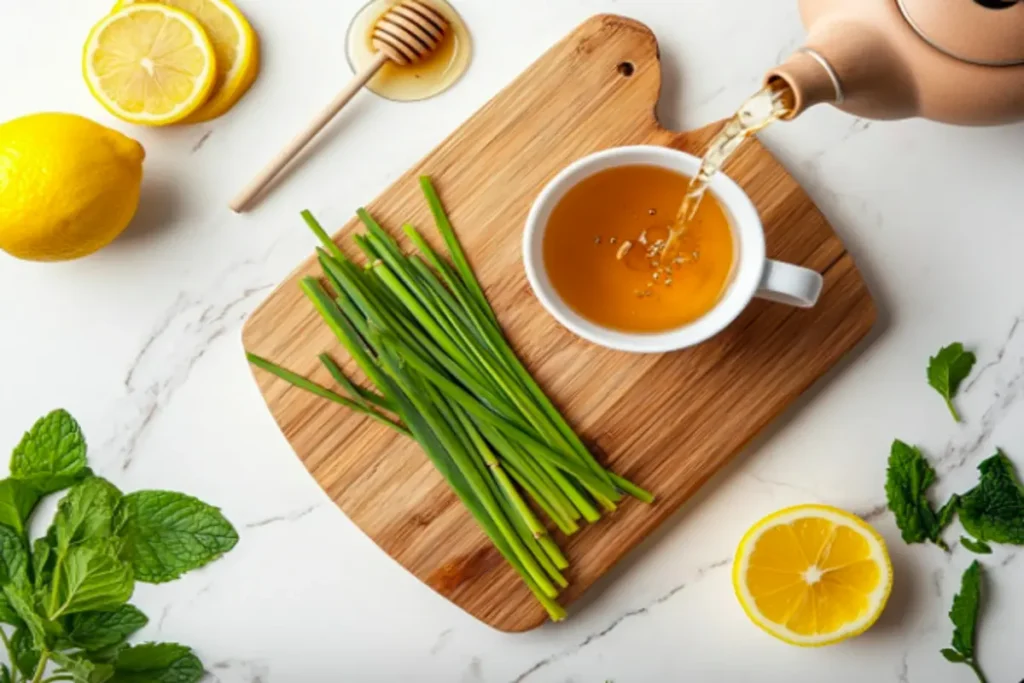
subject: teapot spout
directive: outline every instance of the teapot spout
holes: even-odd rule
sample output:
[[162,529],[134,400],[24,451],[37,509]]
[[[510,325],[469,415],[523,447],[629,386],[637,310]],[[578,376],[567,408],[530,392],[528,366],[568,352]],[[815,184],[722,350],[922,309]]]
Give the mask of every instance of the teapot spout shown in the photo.
[[793,54],[783,63],[767,72],[764,81],[765,85],[774,89],[786,87],[791,94],[792,104],[782,119],[793,119],[812,106],[823,103],[841,104],[845,99],[842,83],[832,66],[820,53],[809,47],[803,47]]
[[786,118],[794,118],[810,107],[822,103],[829,103],[855,115],[879,119],[892,119],[913,116],[918,108],[916,89],[913,77],[900,55],[889,42],[887,35],[867,26],[848,21],[815,26],[806,43],[782,64],[766,73],[765,83],[779,88],[783,83],[793,92],[793,106]]

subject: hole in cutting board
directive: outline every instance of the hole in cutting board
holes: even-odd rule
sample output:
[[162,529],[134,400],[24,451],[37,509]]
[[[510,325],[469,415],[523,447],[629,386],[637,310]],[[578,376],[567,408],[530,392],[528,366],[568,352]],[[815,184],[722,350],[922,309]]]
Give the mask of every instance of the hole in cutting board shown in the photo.
[[631,77],[635,72],[635,66],[632,62],[628,61],[624,61],[617,65],[617,70],[619,74],[625,77]]

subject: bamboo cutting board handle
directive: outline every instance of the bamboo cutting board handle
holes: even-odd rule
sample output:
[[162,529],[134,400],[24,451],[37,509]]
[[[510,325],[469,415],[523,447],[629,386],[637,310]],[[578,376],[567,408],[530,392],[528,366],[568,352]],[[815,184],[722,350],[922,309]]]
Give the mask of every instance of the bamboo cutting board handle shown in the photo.
[[[623,17],[603,15],[588,20],[548,52],[366,208],[399,239],[404,222],[415,224],[443,252],[417,183],[417,175],[431,174],[454,226],[513,347],[572,425],[614,471],[655,492],[658,500],[651,507],[630,500],[595,525],[589,525],[561,544],[570,561],[569,588],[559,599],[569,605],[670,516],[771,421],[870,331],[876,315],[873,301],[849,254],[809,197],[757,141],[749,141],[725,169],[749,195],[763,218],[769,255],[823,272],[826,286],[817,307],[806,311],[758,301],[717,338],[682,352],[660,355],[624,354],[597,347],[569,334],[547,315],[530,291],[520,258],[522,233],[528,211],[542,187],[572,161],[603,148],[635,144],[669,145],[699,155],[720,124],[685,133],[666,131],[654,115],[661,83],[658,45],[648,27]],[[271,411],[302,462],[338,506],[386,552],[426,584],[482,621],[504,631],[524,631],[545,622],[545,612],[465,511],[415,443],[369,423],[364,418],[257,371],[256,378]],[[297,288],[299,278],[318,272],[315,256],[302,264],[247,321],[243,334],[245,348],[326,385],[333,381],[317,360],[318,352],[338,353],[338,343]],[[335,238],[346,248],[354,220]]]

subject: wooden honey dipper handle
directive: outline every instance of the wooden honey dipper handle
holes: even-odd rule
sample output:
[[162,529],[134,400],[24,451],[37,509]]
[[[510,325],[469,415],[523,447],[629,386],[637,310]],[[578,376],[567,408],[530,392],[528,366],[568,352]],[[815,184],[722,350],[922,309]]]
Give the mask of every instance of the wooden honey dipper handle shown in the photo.
[[281,172],[335,117],[359,90],[390,60],[401,66],[418,62],[436,50],[448,29],[448,22],[434,10],[419,0],[404,0],[388,10],[377,22],[372,35],[372,44],[378,52],[314,119],[279,152],[271,161],[228,205],[237,213],[244,212],[255,197],[262,193]]

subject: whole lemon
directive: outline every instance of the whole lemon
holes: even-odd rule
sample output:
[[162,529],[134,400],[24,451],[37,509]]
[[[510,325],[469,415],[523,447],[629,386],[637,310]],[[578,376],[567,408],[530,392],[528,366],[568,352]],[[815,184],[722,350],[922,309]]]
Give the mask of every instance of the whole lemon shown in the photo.
[[69,260],[90,254],[107,245],[127,227],[138,206],[145,151],[137,141],[81,116],[58,113],[42,113],[22,117],[0,125],[0,248],[18,258],[37,261]]

